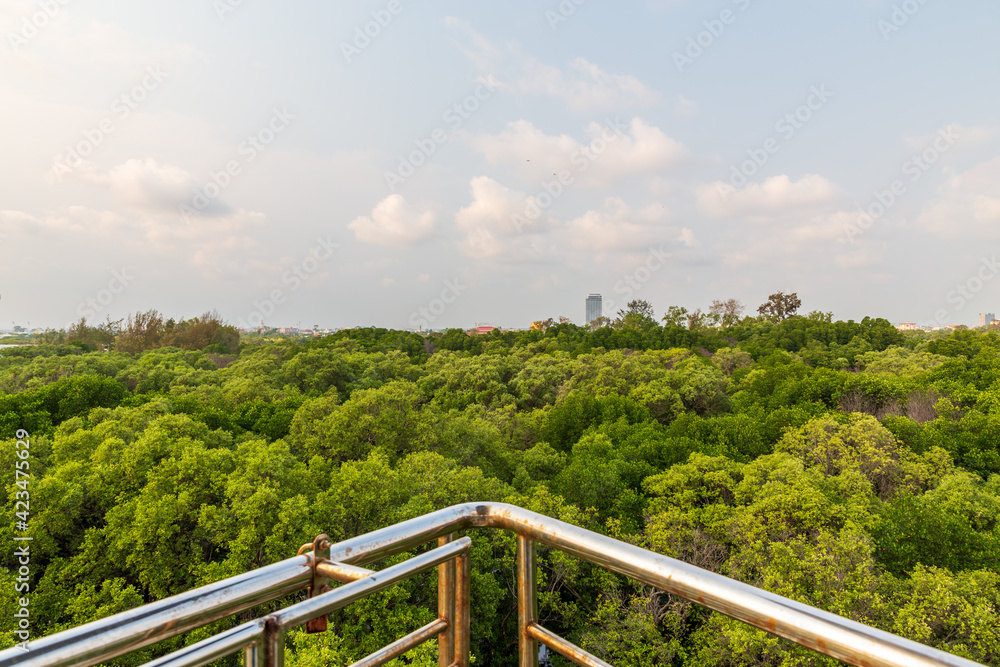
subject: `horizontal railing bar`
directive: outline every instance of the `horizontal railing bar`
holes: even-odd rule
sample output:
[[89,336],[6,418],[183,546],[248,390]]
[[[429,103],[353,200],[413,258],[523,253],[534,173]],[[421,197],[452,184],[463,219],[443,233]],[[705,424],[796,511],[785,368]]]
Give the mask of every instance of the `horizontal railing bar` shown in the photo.
[[[365,579],[374,574],[381,574],[376,585],[361,593],[349,585],[289,607],[282,611],[304,610],[311,601],[324,600],[329,604],[335,598],[345,598],[342,606],[390,586],[419,572],[427,570],[468,550],[471,540],[464,538],[450,544],[451,549],[437,549],[378,573],[353,566],[340,567],[340,563],[320,563],[317,567],[328,571],[321,572],[325,576],[344,574],[352,577],[351,582]],[[280,627],[285,628],[300,624],[334,609],[328,609],[298,622],[282,620],[277,613],[252,621],[148,663],[142,667],[200,667],[248,646],[262,639],[267,619],[274,619]],[[447,629],[448,622],[438,619],[361,661],[357,665],[379,665],[389,661]],[[384,656],[381,660],[371,661],[376,656]]]
[[475,526],[487,526],[488,516],[484,510],[482,517],[483,523],[474,523],[474,507],[487,507],[481,504],[469,504],[454,506],[338,542],[330,547],[329,561],[358,565],[374,562],[422,545],[434,539],[465,528]]
[[454,506],[331,545],[329,559],[357,564],[374,561],[420,545],[441,535],[471,527],[501,528],[513,532],[709,608],[853,665],[864,667],[983,667],[971,661],[756,588],[680,561],[506,503],[468,503]]
[[537,641],[554,650],[575,663],[587,667],[611,667],[613,666],[546,629],[536,623],[532,623],[527,626],[527,633]]
[[256,570],[245,573],[96,621],[30,642],[28,652],[14,647],[0,652],[0,667],[49,667],[69,663],[77,667],[89,667],[181,634],[193,629],[301,589],[308,585],[311,575],[307,556],[296,557]]
[[349,667],[377,667],[403,655],[417,646],[433,638],[446,630],[449,626],[448,622],[442,619],[436,619],[430,623],[363,659],[354,663]]
[[272,622],[283,631],[295,627],[315,618],[341,608],[367,596],[390,587],[418,573],[426,571],[461,554],[468,552],[472,541],[467,536],[431,550],[400,563],[328,592],[272,613],[265,617],[265,621]]
[[356,566],[338,562],[321,562],[317,564],[317,572],[321,577],[331,579],[343,583],[347,583],[361,579],[370,575],[375,571]]
[[[330,549],[331,567],[354,566],[380,559],[420,545],[451,532],[471,527],[502,528],[689,600],[848,663],[868,667],[975,667],[976,663],[724,577],[714,573],[515,506],[499,503],[469,503],[458,505],[334,544]],[[303,588],[312,577],[307,556],[297,557],[31,642],[27,652],[14,648],[0,652],[0,667],[49,667],[64,664],[86,667],[123,655]],[[370,592],[384,588],[385,573],[435,553],[428,553],[341,587],[334,593],[353,587]],[[342,569],[337,574],[355,576],[361,572]],[[312,605],[328,593],[295,606]]]
[[204,640],[144,664],[142,667],[201,667],[249,646],[261,640],[263,636],[264,626],[261,621],[251,621],[230,630],[208,638]]

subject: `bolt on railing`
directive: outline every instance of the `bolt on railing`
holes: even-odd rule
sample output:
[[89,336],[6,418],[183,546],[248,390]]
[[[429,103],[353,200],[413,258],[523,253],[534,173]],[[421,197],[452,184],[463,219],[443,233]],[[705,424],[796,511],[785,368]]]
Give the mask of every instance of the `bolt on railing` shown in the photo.
[[[451,507],[328,546],[329,559],[316,552],[330,544],[319,538],[306,547],[313,552],[32,642],[28,653],[16,648],[0,652],[0,667],[87,667],[159,642],[309,586],[310,598],[192,645],[146,664],[158,667],[195,667],[242,650],[245,667],[283,667],[286,632],[436,566],[438,574],[438,618],[350,667],[376,667],[431,639],[438,638],[439,667],[468,667],[470,651],[470,538],[454,539],[454,532],[468,528],[503,528],[517,535],[517,586],[519,667],[537,667],[539,643],[579,664],[594,667],[611,666],[538,624],[536,588],[536,544],[543,544],[722,613],[852,665],[871,667],[976,667],[976,663],[864,625],[635,546],[510,505],[499,503],[469,503]],[[359,566],[435,541],[438,547],[378,572]],[[323,588],[328,580],[345,583],[332,591]]]

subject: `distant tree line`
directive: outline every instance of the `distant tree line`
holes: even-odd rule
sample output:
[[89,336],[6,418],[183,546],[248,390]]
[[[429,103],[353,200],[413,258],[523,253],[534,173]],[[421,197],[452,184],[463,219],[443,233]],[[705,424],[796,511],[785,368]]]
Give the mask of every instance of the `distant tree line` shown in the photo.
[[[368,327],[302,340],[233,341],[216,316],[171,323],[150,310],[94,333],[86,323],[46,342],[1,351],[0,372],[0,467],[14,471],[16,429],[31,432],[32,630],[47,635],[286,558],[321,531],[337,541],[457,503],[481,500],[510,502],[982,663],[1000,665],[1000,338],[995,332],[963,330],[930,340],[900,332],[881,317],[837,322],[827,313],[798,314],[799,304],[783,299],[748,318],[739,303],[714,302],[703,317],[676,308],[658,321],[649,303],[629,303],[614,325],[591,327],[556,321],[536,330],[472,335],[458,329],[426,334]],[[547,626],[618,667],[730,667],[734,665],[834,665],[804,648],[555,551],[539,549],[539,611]],[[288,667],[349,664],[435,618],[435,578],[411,580],[332,615],[327,634],[289,634]],[[517,611],[513,540],[505,534],[475,532],[472,562],[472,651],[479,666],[514,667]],[[11,620],[18,565],[9,552],[0,556],[0,607]],[[207,635],[207,629],[110,662],[116,667],[141,664]],[[17,488],[8,479],[0,537],[11,541]],[[432,642],[393,665],[435,667],[438,658]],[[213,623],[211,631],[225,630],[270,608]],[[14,644],[11,623],[0,624],[0,647]]]
[[188,320],[165,319],[157,310],[153,309],[132,314],[122,319],[91,326],[85,317],[64,331],[47,331],[38,338],[44,343],[73,345],[85,351],[107,351],[112,349],[122,352],[133,354],[162,347],[175,347],[187,350],[203,350],[222,353],[234,353],[239,349],[240,335],[237,328],[224,322],[217,312],[211,311]]

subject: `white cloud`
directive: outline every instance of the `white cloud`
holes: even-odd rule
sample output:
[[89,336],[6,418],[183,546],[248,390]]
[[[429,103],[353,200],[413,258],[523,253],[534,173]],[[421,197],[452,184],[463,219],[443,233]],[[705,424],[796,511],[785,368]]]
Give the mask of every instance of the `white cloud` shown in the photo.
[[[692,230],[679,228],[670,224],[671,214],[663,204],[657,203],[634,209],[619,197],[608,197],[599,209],[587,211],[568,222],[561,222],[537,204],[535,197],[505,186],[486,176],[479,176],[470,181],[471,203],[458,211],[455,220],[457,229],[464,233],[457,247],[466,256],[498,263],[519,264],[544,261],[552,261],[575,267],[583,267],[595,263],[627,263],[650,248],[677,245],[692,247],[698,244]],[[527,215],[534,203],[538,214],[534,216]]]
[[[456,226],[463,231],[486,229],[501,235],[512,235],[545,225],[545,221],[540,214],[536,216],[528,215],[529,205],[535,202],[535,198],[509,188],[486,176],[478,176],[470,180],[470,192],[473,202],[456,213]],[[515,216],[520,216],[516,223]]]
[[690,248],[699,245],[698,241],[695,239],[694,234],[692,230],[687,228],[682,228],[679,240],[683,242],[685,246]]
[[681,239],[681,232],[665,224],[670,217],[666,208],[659,204],[651,204],[639,210],[632,209],[621,198],[611,197],[605,201],[602,209],[588,211],[567,224],[571,244],[575,247],[587,249],[597,253],[603,257],[605,253],[624,250],[639,250],[651,245],[662,245],[665,240],[674,241]]
[[75,205],[41,215],[11,210],[0,211],[0,233],[24,243],[35,237],[48,243],[50,238],[73,239],[73,244],[88,244],[95,238],[103,238],[102,243],[110,244],[141,262],[156,256],[165,256],[200,269],[207,276],[245,276],[254,268],[254,254],[262,247],[256,236],[267,221],[263,213],[240,210],[227,215],[195,219],[186,222],[174,214],[125,214]]
[[481,135],[470,138],[471,145],[491,163],[509,165],[527,182],[536,183],[553,179],[553,175],[565,170],[570,172],[575,182],[601,186],[611,185],[621,179],[632,176],[652,176],[685,163],[690,157],[690,152],[683,144],[667,136],[663,131],[641,119],[635,118],[627,124],[617,120],[607,125],[592,123],[586,128],[586,138],[582,141],[567,135],[548,135],[525,119],[509,123],[503,131],[494,135]]
[[833,242],[842,243],[849,240],[846,230],[856,225],[858,218],[858,212],[838,211],[832,214],[817,216],[797,221],[785,234],[797,242],[806,243],[813,242],[828,243]]
[[[478,258],[501,258],[511,261],[520,261],[529,258],[537,258],[544,253],[544,245],[538,232],[551,228],[555,223],[538,208],[538,216],[527,215],[531,205],[535,200],[524,193],[509,188],[486,176],[479,176],[470,180],[470,191],[472,202],[458,211],[455,218],[457,228],[465,233],[465,237],[459,244],[459,251],[468,256]],[[519,216],[519,222],[514,222],[514,216]]]
[[147,213],[156,214],[181,214],[183,205],[197,211],[199,217],[225,216],[234,214],[235,210],[224,201],[221,193],[215,198],[206,197],[194,207],[195,192],[203,186],[192,174],[177,166],[159,163],[155,160],[148,158],[144,160],[131,159],[104,172],[99,171],[93,163],[84,163],[71,173],[87,182],[108,187],[116,203]]
[[137,225],[145,231],[147,239],[157,245],[160,250],[180,245],[191,244],[195,249],[191,254],[192,259],[203,255],[204,245],[222,248],[246,248],[259,245],[254,238],[244,234],[267,225],[267,216],[260,212],[241,209],[228,214],[211,217],[196,218],[186,221],[176,216],[144,216]]
[[227,279],[250,276],[261,271],[276,272],[276,267],[270,262],[261,261],[260,257],[263,247],[259,240],[260,229],[266,225],[267,219],[264,213],[240,210],[224,215],[192,219],[188,222],[165,216],[145,218],[142,223],[146,237],[155,247],[158,252],[176,257],[181,252],[187,263],[199,269],[203,275]]
[[649,106],[656,103],[658,96],[633,76],[607,73],[598,66],[582,57],[578,57],[571,61],[565,70],[541,62],[526,56],[517,56],[517,62],[523,72],[508,83],[499,80],[498,87],[518,95],[540,94],[563,100],[571,110],[579,112],[617,109],[636,106]]
[[462,50],[476,65],[482,74],[490,77],[500,89],[519,96],[537,94],[562,100],[574,111],[608,110],[657,104],[657,94],[632,75],[610,73],[583,57],[574,58],[564,69],[544,63],[521,52],[515,44],[509,44],[504,48],[497,47],[465,21],[449,17],[447,24],[462,33],[468,43]]
[[778,175],[759,183],[752,183],[741,189],[734,189],[728,183],[718,182],[708,184],[696,189],[699,211],[712,218],[742,217],[755,222],[774,220],[820,212],[833,212],[842,194],[836,186],[822,176],[809,174],[794,182],[786,175]]
[[697,102],[687,99],[683,94],[679,94],[675,106],[675,113],[686,118],[692,118],[697,115],[699,106]]
[[744,227],[742,231],[731,232],[717,247],[726,265],[732,268],[781,269],[796,272],[837,271],[843,269],[875,268],[882,263],[887,245],[885,240],[866,238],[864,244],[850,244],[846,229],[857,222],[857,212],[838,210],[828,213],[775,219]]
[[347,225],[352,230],[359,241],[381,245],[412,246],[426,240],[435,232],[435,216],[432,211],[407,204],[404,198],[398,194],[392,194],[377,204],[369,216],[360,216]]
[[941,237],[988,238],[993,239],[1000,236],[1000,156],[980,164],[963,173],[951,176],[939,189],[936,198],[927,204],[918,219],[918,224],[928,231]]
[[[527,120],[519,120],[507,124],[503,131],[496,135],[486,134],[471,138],[471,143],[474,149],[483,154],[487,161],[494,164],[503,163],[514,165],[523,171],[537,172],[539,170],[553,171],[566,168],[572,155],[579,152],[581,145],[577,140],[565,134],[555,136],[546,134]],[[533,161],[535,165],[523,164]]]
[[459,249],[463,254],[476,259],[488,259],[502,263],[521,263],[537,261],[543,259],[551,253],[546,239],[541,234],[526,234],[514,237],[504,236],[486,228],[478,228],[469,231],[466,236],[458,245]]

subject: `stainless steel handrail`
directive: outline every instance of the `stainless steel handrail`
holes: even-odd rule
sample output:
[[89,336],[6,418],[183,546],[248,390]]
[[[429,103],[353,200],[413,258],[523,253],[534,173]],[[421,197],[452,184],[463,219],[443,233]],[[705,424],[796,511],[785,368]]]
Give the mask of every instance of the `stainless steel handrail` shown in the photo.
[[140,649],[301,589],[308,585],[312,573],[307,556],[299,556],[243,574],[30,642],[28,651],[14,648],[0,652],[0,667],[45,667],[57,665],[93,665]]
[[[868,667],[977,667],[977,663],[753,587],[677,560],[506,503],[468,503],[454,506],[334,544],[330,551],[330,559],[357,564],[369,562],[406,550],[441,535],[472,527],[502,528],[525,538],[557,549],[709,608],[853,665]],[[521,667],[531,652],[523,651]]]
[[[521,667],[537,666],[538,641],[582,664],[606,664],[539,626],[536,619],[534,543],[544,544],[704,606],[853,665],[879,667],[976,667],[976,663],[814,608],[670,558],[515,506],[501,503],[468,503],[448,508],[337,543],[330,547],[331,571],[338,571],[345,581],[365,576],[366,570],[346,566],[368,563],[419,546],[439,537],[443,545],[451,533],[468,528],[502,528],[518,535],[519,642]],[[269,600],[304,586],[312,573],[304,555],[279,564],[33,642],[29,654],[14,648],[0,653],[0,667],[17,664],[29,667],[46,667],[65,664],[90,665],[145,646],[262,602],[264,596],[274,592]],[[440,637],[441,667],[446,667],[451,644],[467,643],[469,637],[450,628]],[[456,582],[455,562],[439,565],[439,591]],[[256,580],[264,571],[270,571],[270,580]],[[109,639],[108,650],[100,650]]]
[[[346,585],[249,622],[148,663],[144,667],[200,667],[239,650],[250,648],[248,664],[261,666],[265,664],[282,667],[284,660],[284,641],[286,632],[313,619],[344,607],[367,596],[390,587],[414,575],[428,570],[457,557],[466,558],[471,542],[467,537],[444,545],[379,572],[373,572]],[[360,664],[380,665],[448,629],[449,622],[440,619],[374,654]],[[468,655],[448,657],[461,666],[468,665]]]

